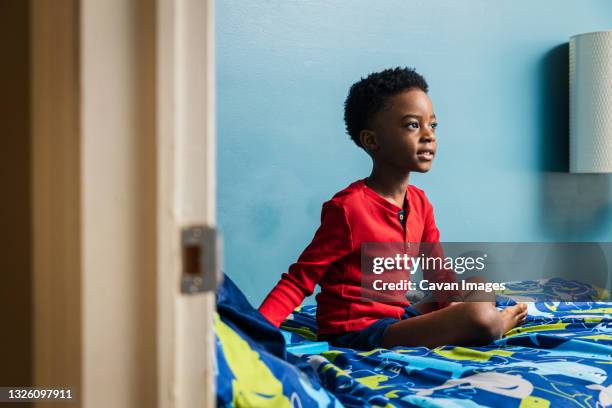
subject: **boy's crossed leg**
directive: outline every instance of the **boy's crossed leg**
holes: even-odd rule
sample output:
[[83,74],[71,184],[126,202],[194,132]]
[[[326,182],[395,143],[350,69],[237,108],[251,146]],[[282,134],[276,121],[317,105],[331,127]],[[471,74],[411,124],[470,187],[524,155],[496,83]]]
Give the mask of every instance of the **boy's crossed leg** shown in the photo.
[[[462,293],[463,302],[453,302],[447,307],[437,310],[433,310],[437,304],[428,299],[412,305],[421,315],[397,322],[389,326],[383,337],[382,346],[388,348],[399,346],[424,346],[432,348],[444,345],[484,345],[500,338],[509,330],[523,322],[527,314],[527,307],[523,302],[500,311],[495,306],[495,294],[481,291],[467,291]],[[471,282],[485,282],[479,278],[466,279]]]

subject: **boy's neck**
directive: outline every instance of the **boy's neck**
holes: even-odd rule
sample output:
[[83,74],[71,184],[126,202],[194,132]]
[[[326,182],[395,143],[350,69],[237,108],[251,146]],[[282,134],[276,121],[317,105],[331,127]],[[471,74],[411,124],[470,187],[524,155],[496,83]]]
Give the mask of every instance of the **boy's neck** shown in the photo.
[[389,201],[395,204],[399,207],[403,207],[405,196],[406,198],[406,190],[409,184],[409,177],[410,173],[393,171],[393,169],[387,168],[374,164],[370,175],[366,180],[366,185]]

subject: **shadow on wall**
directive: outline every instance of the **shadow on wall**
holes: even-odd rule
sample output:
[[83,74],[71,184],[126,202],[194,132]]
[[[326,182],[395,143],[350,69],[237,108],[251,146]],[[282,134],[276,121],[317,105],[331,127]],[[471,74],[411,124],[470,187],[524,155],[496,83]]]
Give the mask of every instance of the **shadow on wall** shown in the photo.
[[542,227],[547,235],[563,241],[583,240],[588,241],[605,229],[612,212],[610,201],[610,188],[612,177],[608,174],[569,174],[569,44],[566,43],[553,48],[545,55],[541,65],[540,138],[539,146],[542,180],[540,211]]

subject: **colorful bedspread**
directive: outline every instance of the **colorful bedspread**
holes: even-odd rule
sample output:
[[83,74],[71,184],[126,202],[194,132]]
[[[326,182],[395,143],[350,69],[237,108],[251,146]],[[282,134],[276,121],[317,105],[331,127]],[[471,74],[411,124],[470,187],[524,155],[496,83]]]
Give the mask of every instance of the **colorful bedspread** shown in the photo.
[[342,407],[341,403],[327,390],[321,384],[318,376],[309,364],[298,359],[287,353],[283,334],[250,305],[242,293],[226,275],[222,284],[217,290],[217,313],[214,320],[216,355],[216,365],[215,369],[217,405],[221,407]]
[[[504,338],[486,347],[460,347],[448,346],[431,349],[423,347],[399,347],[361,352],[349,349],[331,347],[326,351],[316,354],[300,353],[299,358],[309,362],[316,370],[325,388],[329,390],[346,406],[378,406],[473,407],[484,406],[507,407],[604,407],[612,405],[612,302],[528,302],[529,313],[525,324],[508,332]],[[537,299],[542,289],[584,296],[586,289],[577,283],[555,280],[509,284],[504,296],[498,296],[498,308],[503,309],[506,305],[514,304],[514,296],[524,301]],[[292,333],[288,349],[315,339],[315,306],[303,306],[294,312],[281,328]],[[593,299],[608,295],[599,290],[592,290]]]
[[[462,347],[448,346],[431,349],[423,347],[396,347],[392,349],[376,349],[364,352],[334,347],[316,340],[315,306],[301,306],[281,326],[287,345],[286,370],[265,368],[266,378],[255,371],[269,365],[270,356],[253,348],[245,341],[241,350],[233,350],[223,338],[217,337],[220,362],[218,381],[227,385],[227,378],[232,378],[231,386],[240,388],[245,406],[337,406],[358,407],[369,406],[392,407],[473,407],[484,406],[507,407],[604,407],[612,405],[612,324],[610,320],[612,303],[599,301],[579,302],[529,302],[529,315],[524,325],[511,331],[502,339],[486,347]],[[498,296],[498,308],[514,303],[512,297],[537,300],[534,289],[545,284],[559,290],[566,286],[566,292],[577,293],[575,285],[550,281],[508,286],[507,296]],[[260,385],[244,386],[221,366],[228,360],[228,352],[244,376],[255,382],[261,377]],[[241,405],[228,396],[226,405]],[[594,291],[593,298],[601,297],[602,291]],[[305,386],[304,390],[295,389],[301,385],[299,378]],[[223,392],[230,392],[226,386]]]

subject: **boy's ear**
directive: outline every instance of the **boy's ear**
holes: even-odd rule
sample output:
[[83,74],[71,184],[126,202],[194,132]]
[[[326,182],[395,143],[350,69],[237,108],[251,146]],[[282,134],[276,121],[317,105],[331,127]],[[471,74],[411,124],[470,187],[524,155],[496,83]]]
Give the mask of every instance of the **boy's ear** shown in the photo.
[[363,129],[359,135],[361,146],[368,152],[373,152],[377,150],[379,146],[377,138],[375,132],[371,130]]

